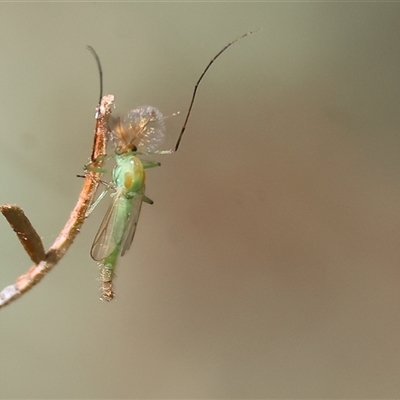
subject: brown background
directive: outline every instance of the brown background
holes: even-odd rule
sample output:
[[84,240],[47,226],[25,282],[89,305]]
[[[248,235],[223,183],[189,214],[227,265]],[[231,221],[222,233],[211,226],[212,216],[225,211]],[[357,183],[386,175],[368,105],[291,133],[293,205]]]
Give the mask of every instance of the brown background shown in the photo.
[[[400,88],[400,3],[134,3],[0,4],[0,161],[1,203],[16,203],[22,206],[49,247],[75,204],[82,182],[74,176],[81,171],[91,151],[94,109],[98,94],[98,78],[94,62],[85,46],[91,44],[98,52],[103,63],[106,92],[115,94],[118,111],[149,103],[167,115],[186,110],[195,81],[211,57],[230,41],[248,30],[262,28],[261,32],[236,44],[212,67],[202,87],[178,155],[158,157],[164,166],[148,172],[147,190],[155,205],[144,205],[134,245],[117,267],[117,301],[105,305],[98,300],[97,267],[88,252],[109,200],[93,213],[65,258],[33,291],[0,312],[0,398],[365,398],[400,397]],[[31,265],[5,220],[0,220],[1,244],[0,286],[9,285]],[[169,144],[173,144],[183,120],[183,115],[168,120]]]

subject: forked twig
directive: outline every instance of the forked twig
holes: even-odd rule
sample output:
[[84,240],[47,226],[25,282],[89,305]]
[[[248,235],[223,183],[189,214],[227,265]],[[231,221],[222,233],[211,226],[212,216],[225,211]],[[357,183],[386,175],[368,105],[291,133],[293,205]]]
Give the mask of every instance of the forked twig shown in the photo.
[[[26,273],[17,278],[15,283],[4,288],[0,293],[0,308],[4,307],[22,295],[43,279],[46,274],[59,262],[66,252],[79,232],[82,225],[85,219],[85,214],[90,204],[99,184],[100,178],[100,173],[96,172],[87,171],[84,183],[76,205],[72,212],[68,221],[55,241],[48,251],[44,255],[41,249],[43,246],[38,235],[27,218],[19,207],[14,205],[4,205],[0,207],[1,211],[17,234],[31,258],[35,263]],[[92,162],[94,166],[101,167],[103,157],[106,153],[106,141],[108,133],[108,121],[111,111],[111,106],[114,100],[114,95],[107,95],[102,98],[96,112],[96,122],[92,155]]]
[[[86,217],[86,213],[100,182],[100,169],[106,153],[106,144],[109,134],[108,120],[111,113],[111,106],[114,100],[113,94],[102,97],[102,70],[99,58],[93,48],[88,46],[96,61],[98,67],[100,79],[100,101],[96,111],[96,123],[93,148],[91,156],[91,168],[86,170],[85,181],[77,203],[67,223],[50,249],[45,253],[39,236],[21,209],[15,205],[7,205],[0,206],[0,210],[6,218],[16,233],[20,241],[30,257],[35,264],[24,274],[19,277],[14,284],[8,286],[0,292],[0,309],[28,291],[46,275],[62,258],[78,233]],[[250,31],[229,43],[215,55],[203,71],[195,85],[185,120],[174,149],[158,152],[158,154],[170,154],[177,151],[186,128],[196,96],[199,85],[210,67],[221,54],[237,41],[259,31]],[[107,277],[103,281],[110,285],[112,277]],[[111,290],[111,285],[106,287]]]

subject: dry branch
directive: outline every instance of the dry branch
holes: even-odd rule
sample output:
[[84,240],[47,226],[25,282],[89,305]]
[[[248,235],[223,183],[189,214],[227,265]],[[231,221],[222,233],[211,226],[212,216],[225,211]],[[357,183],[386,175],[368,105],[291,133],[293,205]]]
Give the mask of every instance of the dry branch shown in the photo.
[[[0,308],[4,307],[22,295],[43,279],[46,274],[59,262],[66,252],[79,232],[82,225],[85,220],[85,215],[99,184],[100,178],[100,172],[86,171],[84,183],[76,205],[71,214],[69,219],[50,249],[44,254],[43,246],[39,237],[32,225],[23,212],[18,206],[12,205],[4,205],[0,207],[0,211],[3,213],[18,236],[25,249],[35,264],[29,268],[29,270],[18,278],[15,283],[4,288],[0,293]],[[102,98],[100,103],[96,110],[96,122],[93,147],[91,157],[91,162],[94,167],[101,167],[103,157],[106,153],[106,144],[108,133],[108,120],[111,113],[111,106],[114,100],[114,95],[107,95]]]

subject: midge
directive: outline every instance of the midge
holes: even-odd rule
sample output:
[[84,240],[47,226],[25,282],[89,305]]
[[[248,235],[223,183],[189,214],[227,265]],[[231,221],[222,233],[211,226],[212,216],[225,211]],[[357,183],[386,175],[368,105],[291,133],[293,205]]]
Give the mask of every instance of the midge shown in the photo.
[[[111,119],[109,126],[111,139],[115,148],[114,156],[116,164],[112,172],[112,181],[93,203],[87,213],[88,216],[105,195],[111,190],[113,199],[106,213],[94,240],[91,250],[91,256],[98,264],[100,268],[101,292],[101,300],[110,301],[115,297],[112,282],[117,261],[120,256],[124,256],[131,246],[143,202],[153,204],[152,200],[145,195],[145,170],[151,168],[160,166],[160,163],[144,160],[140,157],[155,154],[171,154],[177,151],[186,128],[200,82],[212,64],[222,53],[239,40],[255,32],[251,31],[245,34],[228,44],[214,56],[202,73],[196,83],[186,117],[174,148],[169,150],[159,150],[165,137],[164,117],[159,110],[150,106],[145,106],[134,109],[122,118]],[[95,56],[99,69],[101,79],[102,73],[100,63],[97,55],[92,48],[89,48]],[[93,169],[90,164],[85,168],[89,171]]]
[[165,130],[162,114],[153,107],[147,106],[132,110],[122,119],[115,120],[111,125],[111,138],[115,146],[115,159],[116,165],[112,172],[112,181],[88,210],[88,215],[109,190],[113,190],[113,200],[106,213],[94,240],[91,250],[91,257],[98,262],[100,269],[101,293],[101,300],[110,301],[115,297],[112,285],[112,281],[117,260],[128,251],[133,240],[141,208],[143,202],[154,204],[145,194],[145,169],[156,167],[161,165],[157,162],[141,160],[138,156],[142,154],[154,154],[165,137]]

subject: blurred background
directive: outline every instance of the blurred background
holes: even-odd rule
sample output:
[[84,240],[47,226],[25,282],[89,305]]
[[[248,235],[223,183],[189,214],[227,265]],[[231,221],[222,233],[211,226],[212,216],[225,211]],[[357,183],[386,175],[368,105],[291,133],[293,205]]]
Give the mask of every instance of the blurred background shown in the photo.
[[[400,3],[1,3],[0,8],[0,122],[0,203],[16,203],[24,209],[48,248],[60,232],[76,202],[83,181],[76,177],[90,157],[99,87],[96,65],[86,46],[94,46],[103,63],[105,92],[116,95],[116,114],[141,105],[154,105],[167,116],[181,110],[181,115],[167,120],[170,148],[179,133],[195,82],[211,58],[227,43],[249,30],[262,30],[234,45],[213,65],[200,88],[191,119],[178,154],[157,157],[163,167],[147,172],[147,195],[156,202],[152,207],[144,204],[135,240],[128,254],[119,261],[115,283],[117,299],[107,304],[99,301],[98,268],[88,253],[110,199],[106,199],[91,215],[68,253],[49,275],[29,293],[0,311],[0,398],[374,398],[400,398],[400,160]],[[5,219],[0,219],[1,251],[0,288],[12,283],[32,265]]]

